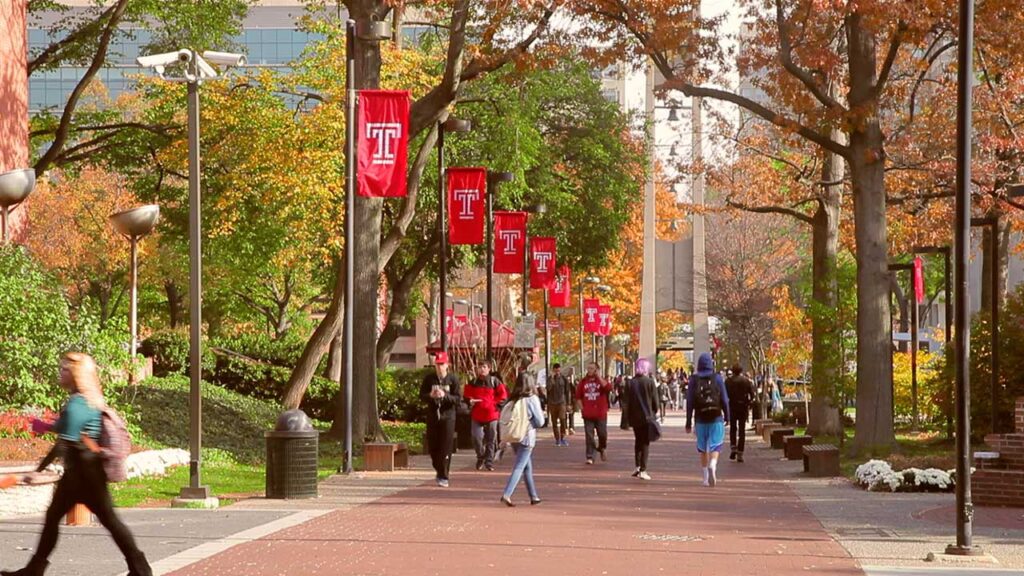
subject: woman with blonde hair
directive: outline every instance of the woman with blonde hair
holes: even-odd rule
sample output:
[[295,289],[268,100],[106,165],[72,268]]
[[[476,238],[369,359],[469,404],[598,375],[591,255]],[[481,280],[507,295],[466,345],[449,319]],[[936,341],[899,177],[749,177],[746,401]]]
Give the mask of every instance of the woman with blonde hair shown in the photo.
[[48,565],[48,557],[56,545],[60,521],[75,504],[85,504],[112,536],[127,561],[130,576],[152,576],[151,568],[128,529],[115,514],[100,454],[99,441],[102,425],[102,412],[106,406],[95,362],[88,354],[72,352],[64,355],[60,363],[60,384],[71,395],[54,424],[36,420],[32,428],[38,433],[52,429],[58,436],[57,449],[63,458],[65,471],[56,488],[50,505],[46,513],[43,530],[34,555],[26,567],[13,572],[1,571],[1,576],[41,576]]

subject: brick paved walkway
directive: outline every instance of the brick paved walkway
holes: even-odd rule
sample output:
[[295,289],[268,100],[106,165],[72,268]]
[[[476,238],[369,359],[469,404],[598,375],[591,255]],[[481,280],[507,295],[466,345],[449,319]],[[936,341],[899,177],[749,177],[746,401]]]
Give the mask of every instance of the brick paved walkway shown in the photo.
[[546,575],[641,574],[730,575],[863,574],[839,544],[835,543],[789,488],[769,477],[764,460],[779,457],[756,442],[747,449],[751,456],[745,464],[721,462],[721,483],[715,490],[702,487],[692,437],[685,437],[675,417],[663,440],[652,446],[651,483],[632,478],[632,433],[612,427],[608,463],[585,466],[582,437],[573,435],[571,448],[554,448],[547,429],[535,454],[536,477],[544,503],[531,507],[522,485],[515,496],[519,506],[512,510],[498,503],[510,464],[507,460],[494,472],[461,471],[453,474],[452,487],[446,490],[423,484],[362,507],[330,513],[303,524],[239,546],[178,571],[175,575],[257,576],[286,574],[465,575],[477,573]]

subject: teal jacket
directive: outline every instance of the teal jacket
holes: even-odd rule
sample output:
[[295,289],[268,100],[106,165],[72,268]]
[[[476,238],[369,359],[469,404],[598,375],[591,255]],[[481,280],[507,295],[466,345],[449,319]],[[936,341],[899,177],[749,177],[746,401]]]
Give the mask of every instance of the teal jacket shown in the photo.
[[101,412],[89,405],[85,398],[79,394],[73,394],[63,408],[54,428],[60,439],[76,442],[80,442],[83,432],[95,440],[99,440],[101,427]]

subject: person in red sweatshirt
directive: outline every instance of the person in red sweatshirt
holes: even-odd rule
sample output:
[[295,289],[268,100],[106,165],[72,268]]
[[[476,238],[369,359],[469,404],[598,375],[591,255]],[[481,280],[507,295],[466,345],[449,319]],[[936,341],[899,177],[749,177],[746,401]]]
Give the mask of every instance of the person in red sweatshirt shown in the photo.
[[[578,383],[576,391],[576,399],[584,419],[586,443],[586,464],[593,465],[595,452],[599,453],[602,461],[606,461],[607,433],[607,416],[609,409],[609,394],[612,390],[612,384],[598,376],[598,365],[592,362],[588,364],[586,376]],[[595,442],[595,432],[597,437]]]
[[499,378],[491,373],[491,364],[486,360],[477,365],[476,378],[465,386],[462,397],[471,405],[471,431],[477,456],[476,469],[494,470],[494,457],[496,452],[498,439],[498,422],[500,415],[500,406],[508,397],[508,390]]

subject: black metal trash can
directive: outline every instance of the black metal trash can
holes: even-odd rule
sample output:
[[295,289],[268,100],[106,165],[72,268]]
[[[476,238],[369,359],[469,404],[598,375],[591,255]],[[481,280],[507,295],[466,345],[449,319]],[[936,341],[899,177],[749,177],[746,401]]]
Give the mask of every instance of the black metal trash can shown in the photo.
[[280,415],[274,430],[265,433],[267,450],[266,473],[266,498],[291,499],[314,498],[318,496],[317,483],[318,461],[318,431],[314,429],[308,417],[300,410],[288,410]]

